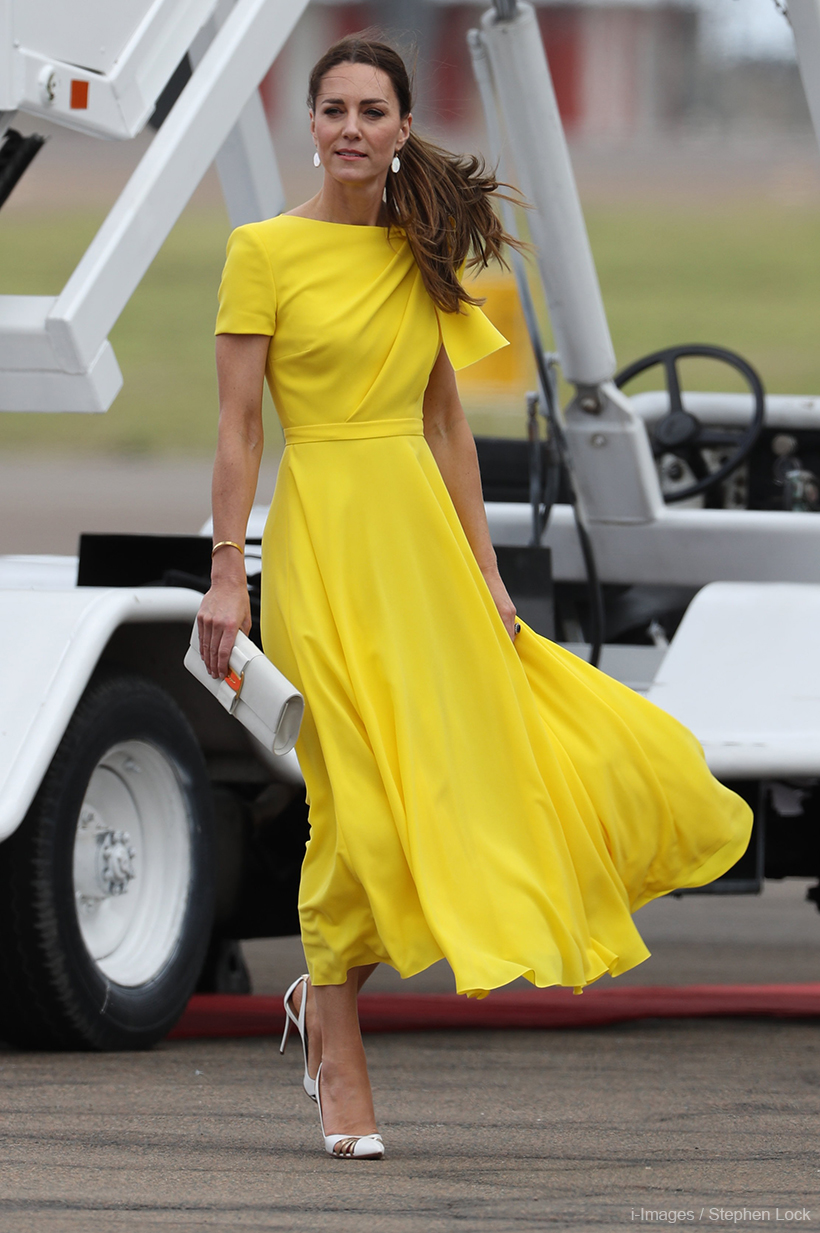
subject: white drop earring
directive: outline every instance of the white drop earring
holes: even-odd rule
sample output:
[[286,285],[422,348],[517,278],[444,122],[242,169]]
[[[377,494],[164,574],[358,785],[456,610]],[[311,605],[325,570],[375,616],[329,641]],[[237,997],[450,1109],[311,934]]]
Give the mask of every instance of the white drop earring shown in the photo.
[[399,172],[401,166],[401,162],[398,154],[395,154],[392,160],[391,165],[391,169],[395,175]]
[[314,152],[313,159],[313,163],[314,167],[318,168],[321,164],[321,160],[319,155],[318,150]]

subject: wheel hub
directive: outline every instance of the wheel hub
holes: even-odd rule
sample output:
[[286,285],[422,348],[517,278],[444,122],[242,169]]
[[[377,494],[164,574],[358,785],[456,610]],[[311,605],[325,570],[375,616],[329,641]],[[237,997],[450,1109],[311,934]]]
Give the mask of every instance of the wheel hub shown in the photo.
[[653,435],[657,444],[664,449],[672,449],[687,445],[695,441],[701,427],[699,421],[691,414],[682,409],[670,413],[656,425]]
[[137,875],[133,864],[137,853],[131,843],[131,837],[127,831],[116,831],[108,830],[102,836],[98,836],[98,881],[107,895],[122,895],[127,891],[129,882]]
[[145,741],[131,740],[115,744],[100,760],[90,778],[77,822],[73,858],[73,882],[79,929],[88,952],[109,979],[132,987],[152,978],[173,953],[178,925],[187,900],[190,874],[189,823],[186,799],[177,772],[165,754]]
[[88,911],[98,907],[103,900],[126,894],[130,884],[137,876],[137,852],[128,829],[115,829],[106,822],[97,810],[86,804],[81,813],[75,844],[74,873],[75,896],[79,904]]

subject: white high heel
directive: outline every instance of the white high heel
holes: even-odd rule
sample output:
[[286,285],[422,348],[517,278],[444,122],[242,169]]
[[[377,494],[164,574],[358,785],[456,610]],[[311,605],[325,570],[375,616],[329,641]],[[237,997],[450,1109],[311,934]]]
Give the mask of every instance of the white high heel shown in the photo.
[[[306,1093],[312,1100],[317,1101],[317,1081],[309,1076],[308,1065],[308,1055],[307,1036],[305,1023],[306,1017],[308,974],[303,974],[294,981],[287,991],[284,997],[285,1025],[279,1053],[284,1055],[292,1024],[296,1028],[301,1042],[304,1060],[304,1069],[303,1086]],[[294,992],[301,983],[303,986],[302,997],[298,1013],[294,1012],[291,1003]]]
[[352,1135],[336,1134],[326,1135],[324,1128],[320,1094],[320,1081],[322,1065],[320,1064],[316,1079],[316,1100],[318,1107],[325,1149],[328,1154],[340,1159],[365,1159],[370,1160],[383,1159],[385,1151],[382,1135],[376,1133],[358,1136]]

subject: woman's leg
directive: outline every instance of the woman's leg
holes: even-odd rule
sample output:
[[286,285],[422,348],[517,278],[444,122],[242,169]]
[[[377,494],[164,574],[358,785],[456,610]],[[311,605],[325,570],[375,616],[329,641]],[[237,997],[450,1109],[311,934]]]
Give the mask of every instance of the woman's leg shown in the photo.
[[345,985],[311,987],[308,1014],[314,1002],[321,1050],[321,1096],[325,1133],[357,1135],[372,1133],[377,1129],[365,1054],[359,1025],[357,1001],[359,990],[374,970],[375,964],[349,970]]
[[[322,1060],[322,1030],[313,987],[308,981],[308,1001],[306,1011],[306,1027],[308,1042],[308,1074],[315,1079],[318,1067]],[[355,975],[358,992],[379,965],[372,964],[352,969],[350,975]],[[294,993],[293,1008],[298,1015],[301,1002],[302,990],[300,986]]]

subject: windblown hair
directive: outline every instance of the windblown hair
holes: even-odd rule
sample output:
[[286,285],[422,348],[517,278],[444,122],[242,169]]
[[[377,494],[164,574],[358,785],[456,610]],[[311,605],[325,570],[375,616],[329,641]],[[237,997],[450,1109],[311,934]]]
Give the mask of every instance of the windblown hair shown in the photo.
[[[389,226],[404,231],[431,299],[442,311],[459,312],[461,305],[483,303],[468,294],[458,278],[463,264],[470,268],[485,268],[492,259],[506,266],[502,253],[504,243],[519,248],[524,246],[504,231],[490,198],[508,185],[501,184],[479,156],[470,155],[459,156],[430,143],[413,130],[400,152],[401,172],[387,176],[386,205]],[[329,48],[314,66],[309,79],[308,106],[314,111],[323,76],[343,63],[366,64],[384,72],[392,82],[402,119],[412,111],[412,85],[405,63],[395,48],[364,33],[347,36]]]

